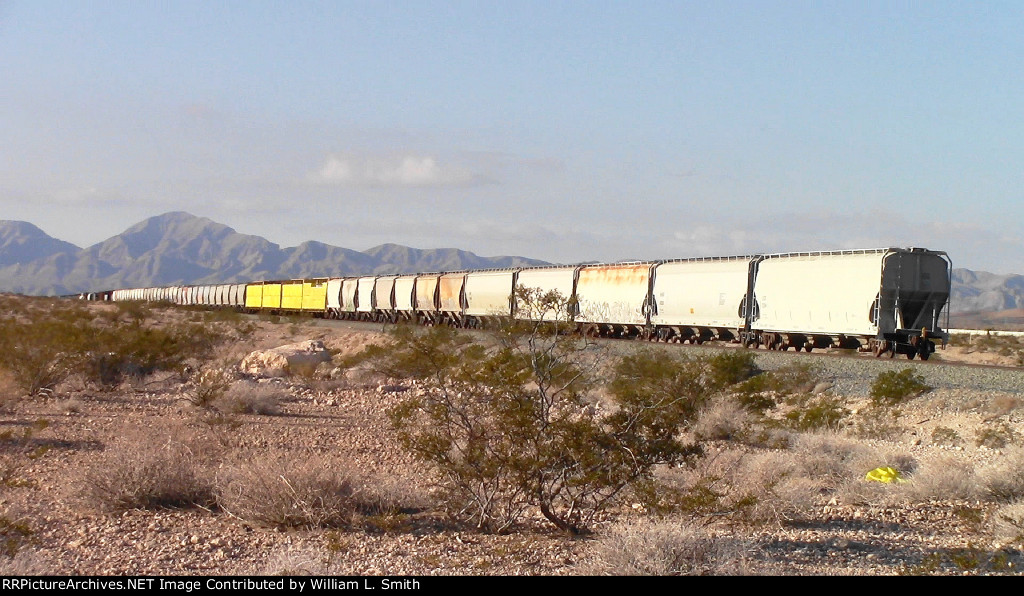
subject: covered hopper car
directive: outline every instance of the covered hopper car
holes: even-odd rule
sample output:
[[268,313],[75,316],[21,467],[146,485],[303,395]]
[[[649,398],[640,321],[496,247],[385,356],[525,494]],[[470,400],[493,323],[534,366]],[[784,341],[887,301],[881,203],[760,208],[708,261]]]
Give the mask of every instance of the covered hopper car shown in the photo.
[[927,359],[935,348],[934,340],[947,342],[951,263],[945,252],[916,248],[878,248],[619,263],[273,281],[234,284],[117,290],[81,296],[112,300],[154,300],[261,311],[310,313],[324,317],[395,322],[402,320],[467,327],[481,326],[497,318],[551,318],[558,314],[528,311],[515,301],[515,287],[557,291],[573,305],[568,317],[585,333],[598,336],[639,338],[670,342],[728,341],[778,350],[838,347],[871,350],[876,356],[901,354]]

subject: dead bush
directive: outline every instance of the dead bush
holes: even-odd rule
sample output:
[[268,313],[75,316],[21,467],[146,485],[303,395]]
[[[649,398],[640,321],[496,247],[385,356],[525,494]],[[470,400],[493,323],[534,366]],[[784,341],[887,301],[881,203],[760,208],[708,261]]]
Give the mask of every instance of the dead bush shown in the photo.
[[366,508],[372,508],[373,498],[367,500],[368,494],[356,476],[334,461],[324,457],[310,454],[260,457],[231,467],[218,474],[216,481],[217,502],[220,507],[237,518],[264,526],[286,528],[318,528],[345,527],[351,524],[355,515]]
[[0,576],[5,578],[14,577],[37,576],[48,575],[52,574],[52,570],[45,562],[39,551],[29,548],[24,548],[17,551],[17,553],[10,557],[0,557]]
[[1000,423],[985,427],[976,431],[975,436],[975,444],[980,447],[986,447],[992,449],[1001,449],[1017,441],[1019,436],[1012,426],[1006,422],[1000,422]]
[[166,436],[151,437],[148,431],[129,433],[131,438],[107,451],[97,464],[86,470],[81,481],[81,493],[90,505],[104,511],[121,511],[131,509],[181,508],[212,505],[213,500],[212,486],[209,477],[192,450],[182,442]]
[[1019,543],[1024,542],[1024,500],[1016,500],[1001,507],[995,511],[992,517],[992,531],[994,536],[998,539],[1006,541]]
[[1008,502],[1024,499],[1024,448],[1014,447],[1009,449],[998,459],[978,472],[978,480],[986,495],[997,501]]
[[922,460],[919,469],[911,476],[906,486],[906,492],[913,498],[925,501],[935,499],[973,499],[978,496],[980,487],[973,466],[968,462],[953,455],[939,455]]
[[185,399],[194,406],[205,409],[213,408],[216,403],[223,398],[233,381],[233,376],[230,371],[224,368],[211,367],[198,372],[192,381],[192,387],[185,394]]
[[215,398],[212,406],[223,413],[269,415],[276,415],[280,413],[280,405],[283,395],[283,391],[280,387],[264,384],[241,381],[231,385],[224,394]]
[[665,519],[654,521],[636,521],[616,524],[597,540],[594,545],[595,557],[589,570],[592,574],[638,576],[719,575],[744,575],[750,573],[749,552],[754,549],[751,544],[725,537],[716,537],[707,527],[684,520]]
[[731,440],[738,439],[747,434],[747,428],[751,421],[751,415],[742,405],[734,401],[722,399],[716,399],[707,407],[701,410],[696,420],[691,427],[691,431],[697,440]]

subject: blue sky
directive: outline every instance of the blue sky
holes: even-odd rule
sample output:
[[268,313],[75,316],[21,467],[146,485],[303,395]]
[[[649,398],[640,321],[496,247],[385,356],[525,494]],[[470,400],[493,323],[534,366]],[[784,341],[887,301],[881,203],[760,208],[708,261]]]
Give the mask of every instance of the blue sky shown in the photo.
[[182,209],[288,246],[312,239],[359,250],[389,241],[424,248],[458,247],[486,255],[513,254],[563,262],[914,245],[949,251],[955,266],[1024,274],[1024,4],[1017,2],[427,2],[153,2],[0,1],[0,219],[29,220],[53,236],[87,247],[151,215]]

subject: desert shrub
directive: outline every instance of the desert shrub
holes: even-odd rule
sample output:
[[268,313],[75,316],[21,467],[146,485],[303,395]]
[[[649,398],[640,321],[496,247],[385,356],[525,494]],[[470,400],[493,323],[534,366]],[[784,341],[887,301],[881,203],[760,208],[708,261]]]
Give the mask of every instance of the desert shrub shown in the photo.
[[261,384],[242,381],[233,384],[221,395],[214,398],[212,406],[224,413],[243,414],[274,415],[279,413],[283,392],[281,388],[267,384]]
[[420,331],[401,326],[394,331],[389,345],[369,349],[383,357],[384,369],[393,377],[419,379],[424,390],[410,393],[390,414],[399,442],[418,458],[431,464],[439,474],[441,491],[450,511],[484,529],[497,532],[509,530],[529,507],[538,507],[546,519],[565,532],[579,533],[630,484],[649,475],[653,465],[678,463],[700,451],[696,446],[683,444],[678,437],[679,426],[693,418],[707,394],[699,379],[704,369],[686,360],[645,351],[626,358],[617,368],[609,390],[615,403],[610,414],[599,414],[592,404],[591,379],[602,357],[586,338],[564,333],[568,302],[557,293],[518,288],[517,296],[523,308],[539,313],[560,312],[564,318],[554,321],[516,321],[494,331],[489,345],[474,342],[450,328],[441,327]]
[[1021,400],[1016,397],[1008,395],[998,395],[992,399],[990,406],[990,411],[994,414],[999,416],[1008,414],[1019,408],[1021,405]]
[[653,477],[637,483],[632,489],[632,495],[643,511],[658,516],[684,517],[696,521],[727,518],[735,520],[749,521],[757,517],[757,509],[762,505],[761,499],[764,495],[763,487],[739,476],[739,472],[748,456],[741,451],[729,449],[693,461],[690,466],[659,470]]
[[1004,541],[1017,543],[1024,542],[1024,500],[1015,500],[999,508],[993,513],[992,520],[992,530],[995,537]]
[[121,511],[131,509],[184,508],[210,505],[213,500],[212,486],[208,477],[194,453],[185,445],[169,437],[134,433],[129,439],[106,452],[99,463],[84,472],[81,491],[88,504],[105,511]]
[[219,473],[216,480],[217,505],[232,515],[246,521],[269,527],[290,528],[328,528],[349,526],[358,512],[379,513],[381,499],[362,488],[357,476],[330,459],[310,454],[303,454],[296,456],[264,456],[226,468]]
[[930,437],[933,444],[947,446],[957,446],[962,444],[962,438],[954,429],[943,426],[935,426]]
[[182,371],[187,361],[204,362],[211,357],[214,349],[225,338],[215,327],[192,324],[179,324],[157,327],[146,327],[136,322],[127,325],[111,326],[95,330],[91,349],[83,371],[87,380],[106,388],[116,387],[126,376],[143,377],[157,371]]
[[223,399],[225,394],[231,386],[234,379],[232,374],[224,368],[207,368],[196,373],[192,382],[192,386],[185,394],[185,399],[194,406],[206,409],[213,408],[218,401]]
[[810,363],[797,363],[788,365],[774,371],[758,374],[734,386],[731,390],[736,400],[750,411],[762,412],[777,406],[777,396],[798,393],[809,393],[815,388],[821,376],[820,367]]
[[61,382],[73,374],[80,374],[89,382],[94,382],[103,387],[117,386],[127,374],[139,376],[158,370],[178,370],[185,360],[191,358],[199,360],[207,358],[222,336],[211,326],[182,324],[156,327],[143,325],[150,312],[144,303],[119,302],[109,317],[95,318],[78,304],[65,301],[48,309],[24,308],[12,316],[0,318],[0,367],[9,371],[21,389],[29,395],[48,394]]
[[717,390],[743,382],[758,374],[761,370],[756,366],[756,356],[752,351],[742,350],[721,351],[708,359],[709,371],[707,375],[710,389]]
[[134,300],[114,302],[116,309],[110,312],[110,317],[113,322],[122,319],[126,319],[135,322],[140,323],[152,316],[152,307],[149,302]]
[[845,418],[849,417],[850,411],[842,405],[842,399],[825,395],[819,395],[803,401],[802,404],[786,413],[784,418],[788,426],[794,430],[803,431],[828,430],[839,430]]
[[1001,422],[976,431],[975,438],[975,444],[980,447],[985,447],[993,449],[1000,449],[1016,441],[1018,436],[1015,430],[1006,422]]
[[920,395],[933,389],[924,382],[924,378],[908,367],[898,371],[891,370],[880,373],[872,384],[870,391],[870,396],[876,403],[885,404],[899,403],[906,400]]
[[0,517],[0,555],[9,558],[14,558],[21,550],[25,546],[29,544],[34,532],[26,520],[16,515],[12,514],[10,510],[6,510]]
[[751,423],[751,414],[737,402],[725,399],[716,399],[708,406],[702,409],[690,429],[695,438],[699,440],[727,440],[740,439],[748,434],[748,427]]
[[750,412],[761,413],[776,407],[778,403],[777,394],[772,387],[772,380],[769,373],[757,375],[734,387],[733,395],[737,403]]
[[905,485],[907,494],[920,500],[945,499],[953,500],[960,499],[973,499],[978,496],[980,488],[973,465],[957,457],[950,455],[940,455],[924,459],[915,473],[909,478],[909,482]]
[[50,394],[57,385],[77,370],[85,356],[92,336],[88,319],[73,310],[55,312],[53,316],[39,315],[31,321],[14,318],[0,319],[0,367],[8,370],[18,387],[28,395]]
[[865,475],[872,469],[883,466],[894,467],[903,477],[913,473],[917,467],[917,462],[907,454],[881,450],[867,446],[861,441],[830,432],[797,435],[791,439],[791,451],[776,458],[787,458],[791,473],[775,489],[776,496],[784,511],[802,512],[810,505],[821,503],[815,500],[824,498],[842,503],[856,503],[873,502],[894,498],[890,485],[865,481]]
[[659,520],[622,523],[612,526],[594,544],[595,559],[588,571],[594,574],[640,576],[715,575],[741,575],[749,572],[749,554],[754,545],[730,538],[714,536],[706,527],[680,520]]
[[1001,502],[1009,502],[1024,499],[1024,448],[1015,447],[1008,450],[1000,457],[978,472],[978,481],[986,494],[991,498]]
[[951,346],[961,347],[970,345],[970,335],[965,333],[954,333],[950,335],[948,345]]
[[896,440],[907,432],[907,428],[900,423],[901,412],[899,409],[876,405],[859,411],[853,422],[852,431],[854,435],[862,438],[892,440]]

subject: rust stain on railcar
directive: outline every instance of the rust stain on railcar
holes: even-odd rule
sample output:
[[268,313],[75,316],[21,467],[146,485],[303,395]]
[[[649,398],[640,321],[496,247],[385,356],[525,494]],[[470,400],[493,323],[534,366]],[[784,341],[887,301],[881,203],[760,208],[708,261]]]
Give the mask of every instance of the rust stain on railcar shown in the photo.
[[438,276],[426,276],[422,277],[418,277],[415,286],[416,310],[425,311],[433,311],[437,308],[434,299],[438,283]]
[[465,278],[465,273],[441,276],[439,285],[440,307],[442,311],[454,312],[462,310],[461,299],[462,289]]
[[598,266],[584,267],[579,273],[577,287],[593,284],[598,284],[606,287],[610,286],[633,287],[641,286],[645,288],[650,276],[651,264],[642,264],[640,265],[618,266]]

